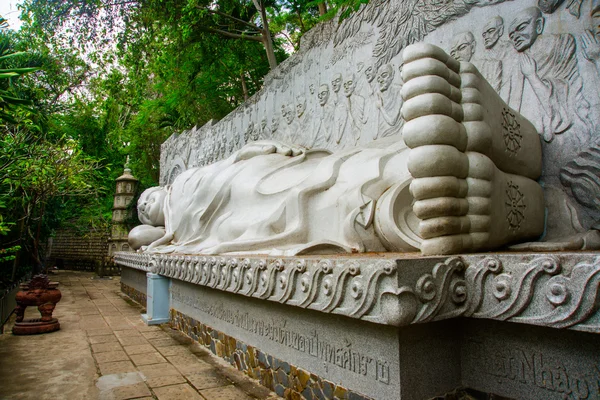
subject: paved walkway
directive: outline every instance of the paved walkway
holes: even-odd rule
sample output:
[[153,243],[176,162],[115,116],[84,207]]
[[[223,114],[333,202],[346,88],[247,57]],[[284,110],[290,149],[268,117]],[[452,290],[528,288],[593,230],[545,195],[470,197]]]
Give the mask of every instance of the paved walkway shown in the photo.
[[[61,325],[61,330],[44,335],[18,336],[11,335],[12,324],[5,325],[5,334],[0,335],[0,399],[141,399],[176,400],[195,399],[216,400],[279,399],[276,395],[231,367],[188,338],[166,326],[147,326],[140,320],[141,307],[120,293],[119,277],[109,280],[92,279],[93,273],[62,271],[50,278],[60,282],[62,297],[54,313]],[[40,318],[36,308],[28,308],[25,318]]]

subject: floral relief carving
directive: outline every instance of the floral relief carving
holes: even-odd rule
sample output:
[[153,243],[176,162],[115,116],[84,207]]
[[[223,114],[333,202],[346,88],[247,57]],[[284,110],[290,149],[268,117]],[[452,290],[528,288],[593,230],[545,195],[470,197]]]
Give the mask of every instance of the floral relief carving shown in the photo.
[[519,186],[510,181],[509,180],[506,190],[506,197],[505,204],[508,210],[506,218],[510,229],[514,230],[518,230],[525,219],[525,209],[528,207],[525,203],[525,197],[520,190]]
[[519,151],[521,147],[523,136],[521,133],[521,129],[520,124],[515,114],[510,109],[505,107],[502,112],[502,121],[503,135],[506,151],[512,155],[516,155]]

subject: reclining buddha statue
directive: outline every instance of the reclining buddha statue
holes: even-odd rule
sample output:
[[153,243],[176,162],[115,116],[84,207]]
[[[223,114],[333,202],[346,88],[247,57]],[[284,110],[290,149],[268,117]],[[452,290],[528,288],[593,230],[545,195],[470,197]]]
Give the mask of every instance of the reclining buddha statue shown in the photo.
[[398,251],[420,251],[424,255],[447,254],[485,250],[539,237],[544,230],[544,203],[542,189],[536,181],[541,172],[541,148],[538,134],[532,124],[506,105],[472,64],[455,60],[438,47],[422,43],[407,47],[403,54],[402,116],[404,123],[401,136],[387,137],[363,146],[343,150],[335,153],[272,141],[257,141],[246,145],[227,158],[208,166],[187,169],[166,188],[152,188],[143,193],[138,203],[139,216],[144,225],[134,228],[129,236],[133,248],[149,252],[189,254],[244,254],[287,255]]

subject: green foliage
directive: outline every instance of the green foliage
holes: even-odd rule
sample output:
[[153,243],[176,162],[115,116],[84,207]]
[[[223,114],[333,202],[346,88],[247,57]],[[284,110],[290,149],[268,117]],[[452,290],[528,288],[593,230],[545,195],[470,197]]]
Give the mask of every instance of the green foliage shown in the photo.
[[263,78],[276,63],[284,60],[289,52],[299,48],[303,35],[319,21],[336,16],[343,18],[368,0],[245,0],[94,0],[24,0],[21,4],[23,26],[19,32],[0,32],[0,233],[0,248],[23,247],[13,264],[12,277],[28,263],[41,264],[40,245],[59,225],[70,224],[83,232],[109,229],[115,182],[127,157],[142,189],[159,183],[160,146],[172,133],[203,125],[212,119],[221,119],[262,87]]
[[21,247],[17,245],[17,246],[10,247],[2,249],[0,249],[0,264],[8,261],[12,261],[16,259],[16,255],[21,249]]

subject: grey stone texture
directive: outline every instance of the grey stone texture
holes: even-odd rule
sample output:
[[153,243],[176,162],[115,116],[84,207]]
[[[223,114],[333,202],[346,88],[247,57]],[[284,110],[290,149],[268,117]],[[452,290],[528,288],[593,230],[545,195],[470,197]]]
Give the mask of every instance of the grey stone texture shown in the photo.
[[597,253],[535,253],[520,254],[510,253],[421,258],[414,255],[387,254],[378,256],[281,258],[248,258],[134,254],[122,253],[117,255],[117,263],[124,256],[130,265],[137,263],[141,270],[151,268],[155,273],[199,286],[276,303],[387,325],[400,326],[456,318],[462,316],[507,321],[600,333],[600,314],[597,309],[596,300],[600,290],[600,258]]
[[[489,155],[500,168],[516,166],[510,159],[530,155],[512,111],[519,113],[532,122],[542,141],[543,163],[542,177],[548,217],[544,239],[564,242],[565,249],[589,248],[588,238],[571,239],[595,227],[600,220],[598,201],[600,197],[600,159],[597,124],[600,114],[600,95],[596,89],[600,84],[600,40],[598,3],[593,1],[555,1],[551,8],[546,1],[528,0],[467,0],[447,1],[392,0],[384,2],[371,2],[340,23],[336,19],[318,26],[304,36],[301,49],[266,77],[264,88],[244,104],[220,121],[174,135],[163,144],[161,155],[161,185],[171,184],[177,175],[189,168],[211,164],[228,156],[249,142],[268,139],[336,152],[388,137],[401,138],[406,115],[401,115],[404,66],[401,53],[410,44],[422,41],[439,46],[458,60],[472,63],[490,85],[508,105],[499,118],[503,128],[492,133],[492,139],[503,145],[487,147],[504,150]],[[467,112],[463,122],[469,130],[470,118]],[[515,215],[512,223],[519,223],[520,217]],[[498,162],[497,157],[506,158],[506,162]]]
[[597,334],[552,329],[491,321],[465,320],[463,327],[464,333],[461,352],[463,385],[488,393],[494,393],[511,398],[520,399],[600,399],[600,341]]
[[122,266],[121,269],[121,277],[120,282],[130,287],[143,294],[147,294],[147,282],[146,271],[141,270],[133,268]]

